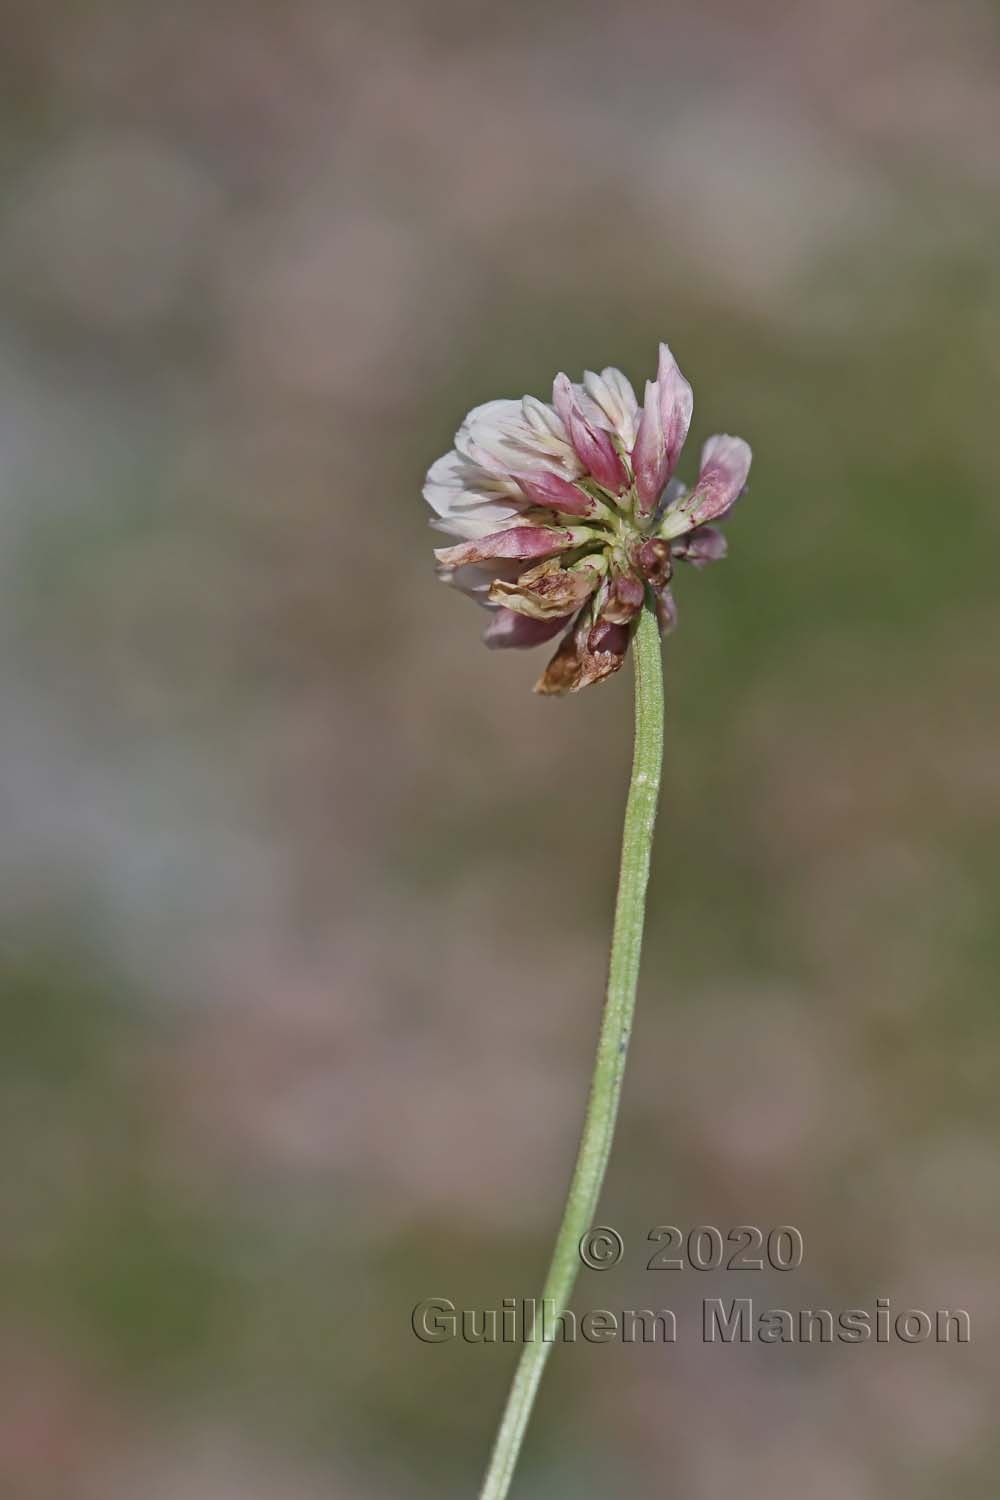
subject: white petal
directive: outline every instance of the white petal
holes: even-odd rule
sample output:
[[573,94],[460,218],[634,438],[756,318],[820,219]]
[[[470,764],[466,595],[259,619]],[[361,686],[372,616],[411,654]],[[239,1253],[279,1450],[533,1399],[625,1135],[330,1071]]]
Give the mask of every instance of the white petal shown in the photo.
[[632,384],[624,374],[615,367],[606,367],[601,373],[606,384],[614,391],[619,402],[624,410],[636,411],[638,403]]
[[434,529],[461,540],[476,540],[502,529],[516,518],[516,513],[501,514],[499,508],[484,507],[461,515],[454,515],[432,519],[430,525]]
[[528,502],[512,481],[502,482],[453,451],[435,461],[429,471],[422,491],[425,499],[441,520],[437,527],[454,535],[470,539],[496,529],[500,523],[519,513]]
[[496,608],[488,602],[487,595],[492,584],[498,577],[513,583],[526,566],[521,560],[496,559],[488,563],[480,564],[464,564],[452,570],[442,569],[439,575],[443,581],[448,583],[489,609]]
[[455,495],[461,492],[465,485],[466,463],[456,451],[452,450],[434,462],[428,471],[423,489],[424,498],[439,515],[447,515],[450,511]]
[[528,420],[522,402],[504,400],[487,403],[470,412],[456,436],[456,447],[460,453],[496,477],[509,480],[510,474],[541,466],[573,479],[583,471],[559,418],[552,411],[550,419],[546,416],[543,402],[532,408],[532,421]]
[[544,438],[554,437],[567,445],[569,441],[563,421],[552,406],[529,394],[523,398],[522,409],[525,419],[533,433]]
[[463,421],[455,437],[455,446],[459,453],[471,462],[486,467],[493,473],[501,473],[505,470],[492,449],[502,445],[506,422],[516,415],[521,416],[520,403],[512,400],[494,400],[472,409]]
[[588,370],[584,375],[584,386],[587,393],[600,410],[604,419],[600,425],[617,433],[627,450],[631,450],[636,438],[638,415],[638,406],[633,388],[622,372],[613,367],[607,367],[598,375]]
[[575,384],[573,388],[579,407],[589,422],[598,429],[611,432],[615,430],[613,418],[606,409],[606,404],[612,404],[611,394],[604,386],[600,376],[591,371],[584,371],[583,384]]

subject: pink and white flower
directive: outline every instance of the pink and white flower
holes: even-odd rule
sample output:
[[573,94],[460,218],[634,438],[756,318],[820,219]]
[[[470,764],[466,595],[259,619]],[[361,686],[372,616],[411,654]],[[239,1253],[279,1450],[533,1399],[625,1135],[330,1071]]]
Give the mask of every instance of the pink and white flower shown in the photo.
[[562,633],[562,641],[534,690],[548,695],[570,692],[606,678],[620,667],[647,590],[655,602],[662,629],[671,629],[677,614],[669,584],[675,559],[701,566],[726,556],[726,539],[711,523],[724,518],[746,486],[752,451],[742,439],[718,434],[703,445],[699,477],[690,491],[673,476],[692,420],[693,394],[666,344],[660,345],[657,379],[647,383],[641,409],[628,379],[615,368],[585,373],[582,385],[557,375],[551,405],[534,398],[491,401],[470,411],[455,437],[455,448],[430,466],[423,493],[435,514],[431,525],[460,540],[435,552],[440,575],[492,611],[482,639],[491,648],[533,646]]

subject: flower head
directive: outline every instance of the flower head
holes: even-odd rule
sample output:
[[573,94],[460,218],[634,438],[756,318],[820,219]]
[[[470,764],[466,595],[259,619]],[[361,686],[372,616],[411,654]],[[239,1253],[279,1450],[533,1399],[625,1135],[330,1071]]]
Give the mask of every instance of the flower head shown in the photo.
[[487,647],[528,647],[563,636],[535,691],[562,695],[606,678],[620,667],[648,588],[655,598],[662,631],[672,628],[677,613],[669,586],[675,559],[701,566],[726,556],[725,537],[710,523],[723,519],[745,487],[751,460],[750,447],[740,438],[717,434],[703,445],[699,477],[690,491],[673,476],[692,418],[693,394],[666,344],[660,345],[657,379],[647,382],[641,409],[627,377],[610,366],[574,385],[563,373],[555,378],[551,405],[532,397],[488,402],[470,412],[456,435],[454,449],[430,466],[423,492],[435,515],[432,525],[460,540],[435,552],[441,577],[479,600],[492,614],[482,637]]

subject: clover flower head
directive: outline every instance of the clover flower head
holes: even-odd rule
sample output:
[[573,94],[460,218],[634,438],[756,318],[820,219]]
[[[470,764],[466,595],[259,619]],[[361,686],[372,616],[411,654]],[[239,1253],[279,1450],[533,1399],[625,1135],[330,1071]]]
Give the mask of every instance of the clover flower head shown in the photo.
[[703,445],[699,476],[690,491],[673,476],[694,411],[692,390],[666,344],[661,344],[656,380],[647,381],[641,408],[629,380],[615,367],[585,374],[581,385],[557,374],[550,405],[531,396],[489,402],[470,411],[455,436],[455,448],[430,466],[423,493],[435,514],[431,524],[460,541],[435,552],[440,576],[492,611],[482,639],[491,648],[532,646],[563,635],[535,690],[543,694],[565,694],[605,679],[620,668],[648,588],[655,598],[662,632],[673,628],[677,615],[670,584],[675,559],[701,567],[726,555],[726,538],[711,523],[723,519],[745,488],[751,461],[751,448],[740,437],[714,435]]

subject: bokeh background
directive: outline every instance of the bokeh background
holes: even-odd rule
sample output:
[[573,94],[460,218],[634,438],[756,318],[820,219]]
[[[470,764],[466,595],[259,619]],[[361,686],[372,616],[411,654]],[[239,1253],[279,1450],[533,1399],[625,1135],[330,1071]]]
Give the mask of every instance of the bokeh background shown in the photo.
[[[627,1240],[621,1266],[581,1277],[576,1307],[673,1306],[686,1333],[674,1348],[576,1344],[553,1357],[516,1491],[520,1496],[979,1497],[995,1493],[999,1385],[998,1010],[997,422],[1000,397],[1000,14],[984,0],[710,0],[707,4],[233,3],[6,2],[0,100],[0,544],[2,1140],[0,1491],[13,1500],[351,1500],[473,1494],[514,1361],[512,1348],[417,1342],[409,1310],[432,1294],[475,1308],[538,1291],[575,1144],[599,1011],[630,740],[630,673],[566,703],[532,698],[536,655],[484,653],[470,602],[434,584],[420,482],[468,406],[497,395],[547,394],[553,372],[615,363],[641,383],[667,336],[697,391],[692,448],[717,429],[744,433],[756,451],[751,495],[732,522],[727,563],[679,580],[680,630],[667,644],[668,753],[638,1025],[603,1215]],[[705,1348],[694,1315],[706,1295],[753,1295],[760,1306],[966,1307],[974,1329],[969,1347]],[[658,1223],[798,1225],[805,1264],[787,1276],[645,1272],[647,1229]]]

